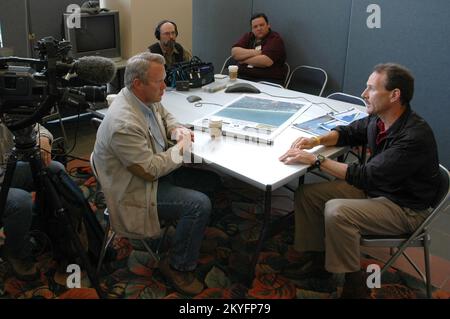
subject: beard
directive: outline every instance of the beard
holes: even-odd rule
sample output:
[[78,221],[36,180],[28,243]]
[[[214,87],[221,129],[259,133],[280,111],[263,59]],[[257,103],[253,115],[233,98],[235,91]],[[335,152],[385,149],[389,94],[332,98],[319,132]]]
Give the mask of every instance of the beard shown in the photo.
[[162,43],[165,48],[169,50],[173,50],[175,46],[175,40],[168,40]]

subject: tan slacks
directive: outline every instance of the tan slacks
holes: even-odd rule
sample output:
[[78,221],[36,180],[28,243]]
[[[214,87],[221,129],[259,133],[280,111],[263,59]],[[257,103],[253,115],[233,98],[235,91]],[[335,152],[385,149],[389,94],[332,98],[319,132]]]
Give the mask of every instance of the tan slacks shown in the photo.
[[423,212],[416,212],[408,208],[403,208],[384,197],[369,198],[360,190],[341,180],[331,182],[301,185],[296,192],[295,197],[295,249],[302,252],[307,251],[325,251],[325,267],[327,271],[334,273],[341,273],[354,272],[360,270],[360,236],[373,234],[390,235],[403,234],[413,232],[422,222],[427,215]]

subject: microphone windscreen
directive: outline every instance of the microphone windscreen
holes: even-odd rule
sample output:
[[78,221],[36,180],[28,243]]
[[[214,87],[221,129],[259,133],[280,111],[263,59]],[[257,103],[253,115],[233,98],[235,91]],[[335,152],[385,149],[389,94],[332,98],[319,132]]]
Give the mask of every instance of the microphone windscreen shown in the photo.
[[110,82],[114,79],[116,72],[116,67],[114,62],[108,58],[96,56],[88,56],[82,57],[76,62],[76,72],[78,76],[81,80],[87,81],[93,84],[105,84]]

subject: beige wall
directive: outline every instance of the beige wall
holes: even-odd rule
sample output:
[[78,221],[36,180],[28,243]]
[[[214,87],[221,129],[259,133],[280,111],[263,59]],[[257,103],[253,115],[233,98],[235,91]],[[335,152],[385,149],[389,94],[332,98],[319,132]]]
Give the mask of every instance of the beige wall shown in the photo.
[[100,0],[101,7],[117,10],[120,12],[121,33],[122,57],[127,58],[139,52],[145,51],[149,45],[157,41],[154,36],[154,30],[159,21],[164,19],[173,20],[177,25],[179,33],[177,40],[180,43],[187,49],[192,50],[192,0]]

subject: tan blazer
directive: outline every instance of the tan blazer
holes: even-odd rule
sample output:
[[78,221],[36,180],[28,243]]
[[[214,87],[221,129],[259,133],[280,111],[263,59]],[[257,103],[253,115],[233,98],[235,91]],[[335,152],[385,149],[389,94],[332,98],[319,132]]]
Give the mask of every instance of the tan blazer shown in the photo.
[[[172,155],[179,152],[179,148],[176,144],[163,153],[155,153],[155,141],[150,131],[144,115],[137,104],[135,98],[128,89],[124,87],[114,100],[98,130],[94,150],[94,162],[105,197],[109,212],[112,229],[119,234],[131,238],[154,237],[159,235],[160,227],[157,210],[157,198],[158,178],[167,174],[181,166],[181,161]],[[181,126],[170,113],[165,110],[161,103],[153,103],[152,107],[160,126],[167,145],[174,145],[169,143],[170,136],[167,136],[172,129]],[[156,177],[152,183],[132,174],[127,168],[134,164],[140,165],[149,174]]]

